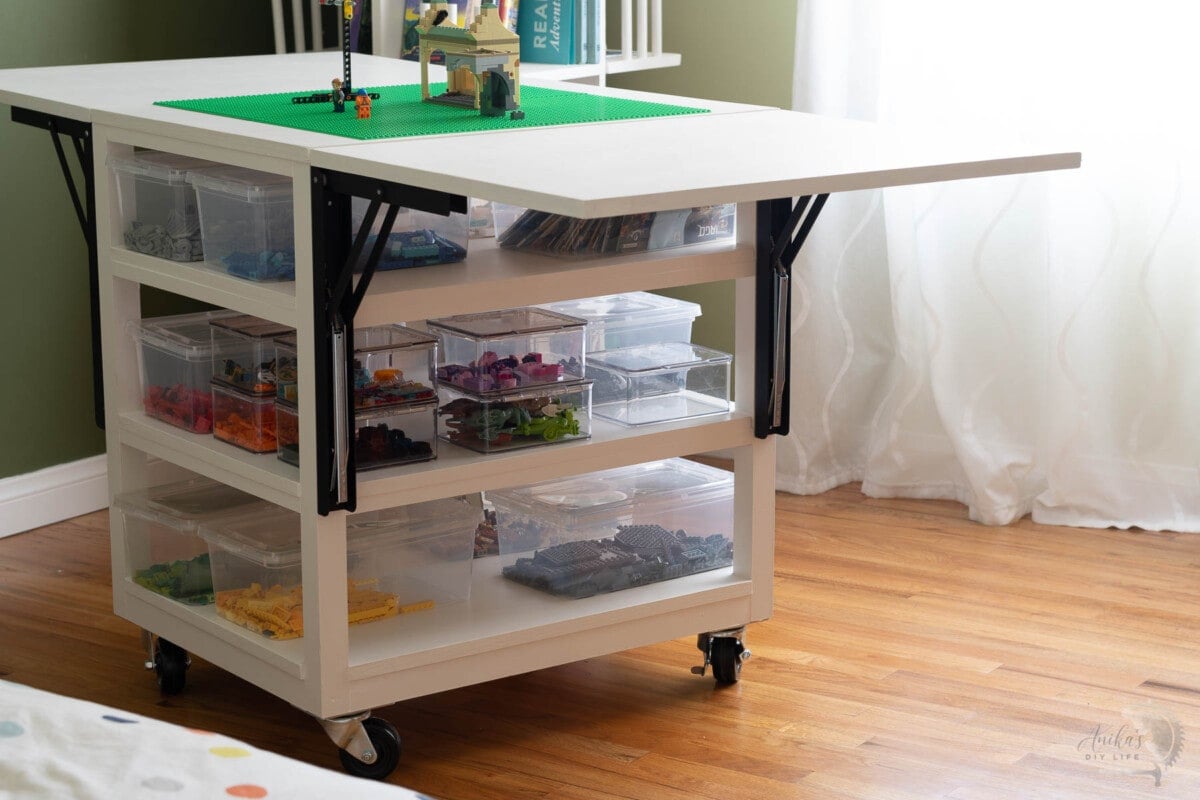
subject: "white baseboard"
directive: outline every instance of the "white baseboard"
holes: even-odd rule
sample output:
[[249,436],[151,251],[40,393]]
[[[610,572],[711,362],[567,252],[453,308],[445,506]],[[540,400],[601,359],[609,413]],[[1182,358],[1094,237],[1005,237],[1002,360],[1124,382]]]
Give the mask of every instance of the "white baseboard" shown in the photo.
[[107,467],[105,455],[99,455],[25,474],[0,480],[0,538],[58,522],[108,507]]

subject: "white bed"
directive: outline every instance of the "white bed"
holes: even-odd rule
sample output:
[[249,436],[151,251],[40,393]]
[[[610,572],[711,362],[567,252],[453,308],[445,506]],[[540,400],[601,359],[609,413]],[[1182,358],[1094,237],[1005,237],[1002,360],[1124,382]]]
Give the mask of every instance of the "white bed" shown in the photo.
[[214,733],[185,728],[86,701],[78,700],[0,680],[0,800],[131,800],[145,798],[240,798],[348,800],[431,800],[427,796],[403,788],[356,778],[254,748],[246,743]]

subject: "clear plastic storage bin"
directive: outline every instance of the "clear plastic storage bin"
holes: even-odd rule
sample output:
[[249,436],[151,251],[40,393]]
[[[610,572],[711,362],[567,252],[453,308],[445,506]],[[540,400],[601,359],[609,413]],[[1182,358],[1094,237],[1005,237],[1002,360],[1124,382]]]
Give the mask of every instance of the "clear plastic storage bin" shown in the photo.
[[291,333],[276,337],[273,341],[274,351],[274,367],[273,371],[276,390],[276,399],[290,402],[294,404],[298,402],[298,347],[295,333]]
[[641,213],[604,218],[582,219],[529,209],[514,214],[511,208],[497,205],[494,214],[497,243],[503,248],[551,256],[578,258],[623,255],[702,243],[734,240],[736,233],[736,205],[726,204],[668,211]]
[[215,319],[232,316],[233,312],[219,311],[161,317],[129,322],[127,329],[139,343],[139,377],[144,410],[147,415],[192,432],[206,434],[212,431],[212,403],[209,385],[212,355],[212,346],[209,325]]
[[354,448],[356,469],[360,471],[432,460],[437,457],[437,401],[431,401],[424,404],[386,407],[355,412]]
[[215,438],[235,445],[252,453],[273,453],[277,452],[275,404],[274,395],[254,395],[230,388],[213,378],[211,385],[213,408],[213,433]]
[[592,381],[579,380],[487,395],[465,393],[443,388],[443,398],[451,398],[437,410],[441,418],[440,435],[443,440],[483,453],[488,453],[588,438],[590,434],[591,400]]
[[[222,518],[200,526],[200,534],[208,544],[217,612],[226,619],[277,640],[304,636],[299,514],[275,507],[268,511]],[[459,528],[455,518],[445,513],[445,539],[438,540],[435,521],[422,530],[429,538],[420,537],[410,543],[401,525],[387,529],[364,524],[347,530],[348,624],[362,624],[425,609],[437,602],[464,597],[469,590],[469,581],[445,587],[439,596],[429,593],[437,587],[411,586],[413,566],[405,559],[427,558],[434,542],[446,546],[443,562],[465,560],[469,577],[469,558],[459,556],[451,538],[461,536],[465,553],[473,526]],[[429,562],[422,571],[433,572]]]
[[157,257],[182,262],[200,261],[204,259],[196,191],[185,179],[189,171],[215,166],[214,162],[175,154],[152,151],[138,151],[127,157],[109,156],[107,163],[115,179],[118,209],[124,243],[127,249]]
[[437,359],[438,337],[400,325],[384,325],[354,330],[354,406],[359,409],[417,403],[427,403],[436,399],[434,375]]
[[207,263],[232,275],[257,281],[294,280],[294,240],[293,189],[290,177],[235,166],[223,165],[189,172],[186,180],[195,187],[199,208],[204,257]]
[[350,570],[369,575],[388,576],[381,580],[381,587],[395,593],[402,613],[469,599],[473,556],[473,538],[482,514],[478,498],[459,496],[350,516],[347,521],[347,538],[354,546],[349,565]]
[[507,390],[583,377],[585,320],[536,307],[523,307],[511,309],[428,320],[427,328],[441,338],[440,366],[436,372],[439,382],[477,393]]
[[276,394],[275,373],[275,338],[294,332],[290,327],[249,315],[216,318],[211,322],[212,362],[212,379],[243,392],[258,395],[272,395]]
[[275,401],[275,431],[277,446],[276,452],[279,459],[298,468],[300,464],[299,435],[299,413],[298,408],[295,404],[277,397]]
[[730,409],[729,395],[731,355],[690,343],[675,342],[639,346],[592,353],[587,372],[594,381],[593,398],[595,415],[629,427],[725,413]]
[[488,500],[495,508],[499,545],[505,577],[557,595],[579,597],[638,586],[731,565],[733,540],[733,474],[683,459],[669,459],[545,482],[515,489],[488,492]]
[[687,342],[691,340],[693,323],[702,313],[699,304],[641,291],[593,297],[547,304],[542,307],[556,312],[585,319],[587,323],[585,348],[587,353],[638,345],[666,342]]
[[134,582],[149,590],[188,604],[206,604],[214,601],[208,544],[197,534],[200,524],[233,513],[245,513],[270,507],[266,503],[253,496],[216,482],[204,479],[193,479],[120,495],[115,498],[113,506],[122,516],[125,534],[127,566]]
[[600,538],[611,534],[617,525],[656,524],[678,531],[732,534],[733,516],[733,473],[681,458],[674,458],[551,480],[520,487],[487,492],[487,500],[495,509],[498,550],[503,557],[566,542]]
[[[455,212],[445,216],[415,209],[401,208],[397,215],[380,257],[376,270],[390,270],[457,262],[466,258],[470,235],[468,215]],[[356,268],[360,270],[365,266],[366,258],[375,245],[385,213],[382,207],[377,215],[363,250],[363,254]],[[369,201],[362,198],[352,198],[352,234],[356,234],[366,215]]]

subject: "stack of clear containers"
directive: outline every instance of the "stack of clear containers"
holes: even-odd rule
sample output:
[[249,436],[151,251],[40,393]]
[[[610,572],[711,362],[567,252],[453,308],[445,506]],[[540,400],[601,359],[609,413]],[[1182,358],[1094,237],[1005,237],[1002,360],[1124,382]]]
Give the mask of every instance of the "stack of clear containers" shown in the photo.
[[441,338],[441,354],[437,375],[443,403],[439,411],[442,423],[442,439],[484,453],[555,443],[590,436],[591,381],[584,377],[584,337],[586,320],[531,306],[491,312],[429,320],[426,327]]
[[213,432],[215,437],[254,453],[273,453],[277,451],[275,406],[276,391],[274,339],[293,331],[290,327],[249,315],[238,315],[211,320],[210,327],[212,342],[212,378]]

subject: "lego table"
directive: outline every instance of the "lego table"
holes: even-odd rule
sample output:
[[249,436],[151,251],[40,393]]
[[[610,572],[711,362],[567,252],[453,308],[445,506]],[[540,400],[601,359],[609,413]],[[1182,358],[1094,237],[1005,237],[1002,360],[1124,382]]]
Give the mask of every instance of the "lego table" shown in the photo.
[[[653,98],[706,109],[707,113],[620,122],[366,142],[155,106],[154,100],[319,88],[338,70],[336,56],[319,54],[1,71],[0,102],[12,104],[14,119],[74,134],[97,200],[79,202],[85,232],[93,225],[110,489],[116,495],[154,482],[148,463],[155,458],[235,486],[300,514],[305,637],[278,643],[226,622],[207,607],[185,607],[132,583],[120,517],[112,519],[114,608],[118,614],[173,644],[166,656],[192,651],[320,718],[339,747],[362,755],[379,731],[354,714],[403,699],[696,633],[721,681],[738,680],[744,625],[770,617],[773,556],[775,434],[787,433],[790,266],[831,192],[1078,167],[1079,153],[921,131],[904,131],[754,106],[679,98]],[[641,289],[650,290],[718,280],[735,281],[735,409],[726,414],[630,429],[595,421],[591,439],[485,456],[449,447],[433,462],[355,475],[353,450],[345,436],[352,409],[345,366],[354,326],[406,321]],[[579,600],[558,600],[502,580],[496,558],[476,560],[468,602],[352,628],[346,625],[346,519],[349,514],[710,450],[731,455],[734,469],[734,564],[728,568]],[[301,396],[311,398],[300,418],[301,462],[297,468],[149,419],[142,411],[134,346],[122,330],[140,315],[138,287],[149,285],[297,328]],[[137,147],[180,153],[290,176],[295,191],[296,280],[259,284],[129,251],[122,246],[105,159]],[[352,196],[435,211],[466,210],[466,198],[475,197],[579,217],[597,217],[737,202],[736,240],[661,252],[566,261],[515,253],[477,240],[463,263],[380,273],[354,287],[348,212]],[[413,82],[415,64],[365,57],[354,62],[359,86]],[[579,90],[637,98],[640,94],[580,86]],[[362,768],[386,774],[386,763]]]

